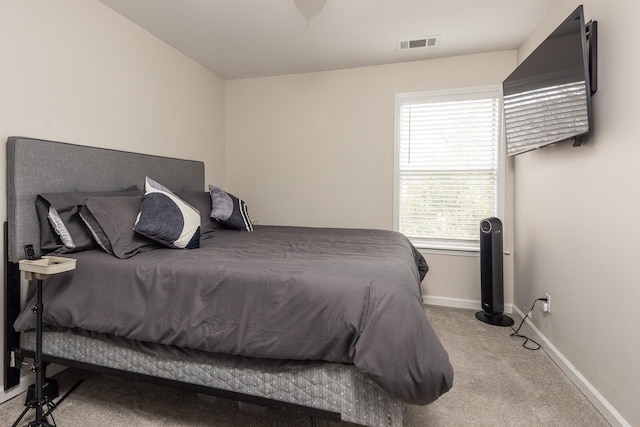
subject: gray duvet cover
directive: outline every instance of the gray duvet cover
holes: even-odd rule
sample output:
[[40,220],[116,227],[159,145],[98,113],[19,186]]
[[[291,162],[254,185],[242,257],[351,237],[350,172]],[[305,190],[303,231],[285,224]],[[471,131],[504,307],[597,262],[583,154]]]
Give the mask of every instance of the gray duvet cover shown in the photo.
[[[55,326],[80,329],[141,341],[227,354],[276,359],[313,360],[353,364],[363,373],[369,376],[393,397],[413,404],[425,404],[433,401],[452,386],[453,372],[447,354],[426,318],[422,304],[419,284],[427,271],[427,263],[403,235],[390,231],[261,226],[253,232],[220,230],[194,250],[158,249],[122,260],[97,250],[72,254],[78,261],[76,270],[50,277],[44,284],[44,323]],[[16,331],[32,328],[34,320],[29,308],[15,322]]]

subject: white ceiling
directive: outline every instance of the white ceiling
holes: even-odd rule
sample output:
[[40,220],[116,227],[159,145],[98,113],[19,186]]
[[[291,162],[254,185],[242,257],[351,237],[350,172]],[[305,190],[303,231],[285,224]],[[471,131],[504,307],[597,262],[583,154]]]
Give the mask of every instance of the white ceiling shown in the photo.
[[[228,0],[100,0],[105,4],[216,73],[224,79],[235,79],[329,70],[493,51],[517,49],[541,21],[556,0]],[[397,51],[397,41],[431,36],[440,35],[440,47],[405,51]]]

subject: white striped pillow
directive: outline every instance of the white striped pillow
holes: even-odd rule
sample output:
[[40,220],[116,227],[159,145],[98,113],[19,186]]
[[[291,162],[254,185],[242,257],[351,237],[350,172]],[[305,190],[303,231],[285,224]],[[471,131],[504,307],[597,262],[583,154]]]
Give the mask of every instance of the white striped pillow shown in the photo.
[[228,228],[245,231],[253,231],[253,226],[249,216],[247,204],[242,200],[232,195],[213,185],[209,185],[212,202],[211,218],[216,220]]

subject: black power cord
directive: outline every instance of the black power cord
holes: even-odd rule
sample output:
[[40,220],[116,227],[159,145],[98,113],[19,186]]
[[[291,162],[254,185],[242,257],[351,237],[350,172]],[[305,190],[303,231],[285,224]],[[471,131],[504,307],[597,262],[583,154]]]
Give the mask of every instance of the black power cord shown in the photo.
[[[541,345],[531,338],[521,334],[519,332],[527,318],[531,316],[533,312],[536,302],[541,301],[546,302],[548,298],[538,298],[534,300],[534,301],[529,312],[525,315],[517,329],[514,329],[512,325],[511,328],[514,332],[509,336],[515,337],[524,338],[525,340],[522,345],[525,348],[533,351],[541,349]],[[531,341],[538,347],[531,347],[527,346],[527,343]]]

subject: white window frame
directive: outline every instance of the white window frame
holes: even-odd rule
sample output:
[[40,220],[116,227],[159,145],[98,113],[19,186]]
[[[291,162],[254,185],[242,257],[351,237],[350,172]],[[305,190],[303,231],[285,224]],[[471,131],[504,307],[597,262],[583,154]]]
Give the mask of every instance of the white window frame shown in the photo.
[[[400,194],[399,190],[400,180],[400,147],[399,122],[401,105],[413,102],[417,103],[426,99],[433,101],[459,100],[460,96],[468,95],[470,99],[480,94],[492,92],[498,96],[499,110],[498,157],[497,172],[497,216],[504,221],[505,205],[505,175],[506,153],[504,129],[503,96],[501,85],[474,87],[416,92],[400,93],[395,94],[394,145],[393,230],[399,231],[399,216]],[[412,243],[418,248],[429,252],[459,254],[479,254],[479,241],[472,242],[453,240],[442,240],[412,239]]]

